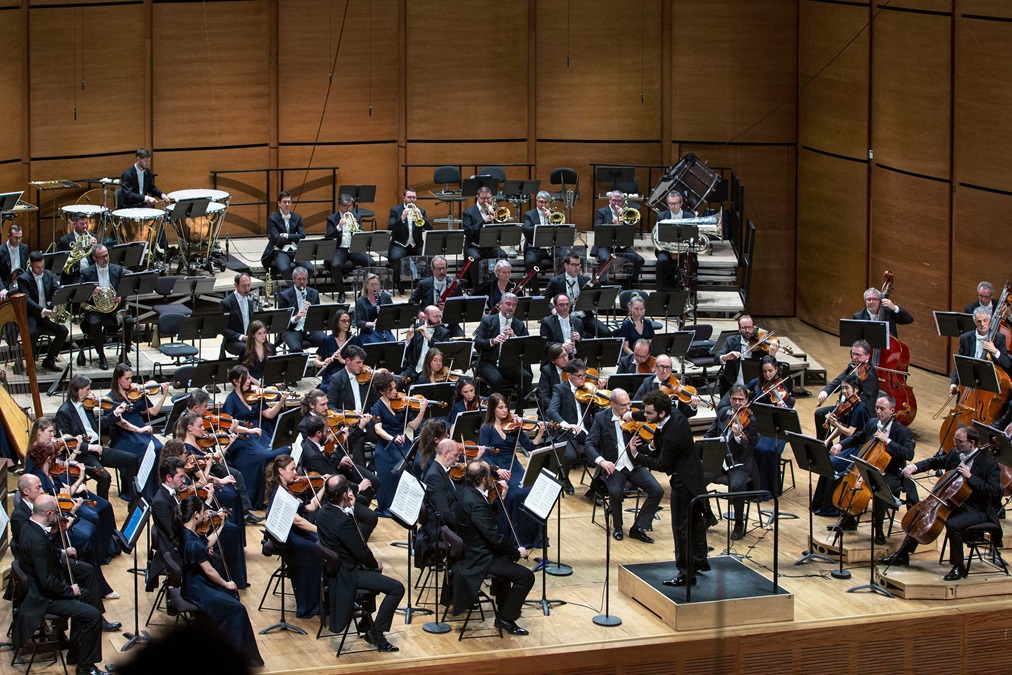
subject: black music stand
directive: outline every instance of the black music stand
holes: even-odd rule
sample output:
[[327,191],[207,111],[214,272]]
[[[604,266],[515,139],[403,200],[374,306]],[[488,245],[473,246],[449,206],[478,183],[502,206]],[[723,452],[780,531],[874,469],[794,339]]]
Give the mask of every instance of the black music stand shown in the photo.
[[[427,417],[447,417],[452,406],[456,387],[455,382],[439,382],[435,383],[421,384],[412,385],[409,390],[409,395],[420,395],[425,397],[430,403],[426,410]],[[444,406],[433,406],[431,402],[438,402],[446,405]]]
[[295,256],[295,260],[300,262],[305,261],[324,261],[328,262],[333,258],[338,243],[336,239],[316,238],[311,239],[303,239],[298,242]]
[[[512,337],[502,343],[499,358],[500,363],[519,364],[521,368],[529,367],[533,364],[540,364],[542,356],[545,350],[546,340],[539,335]],[[523,394],[527,392],[519,392]]]
[[[830,485],[835,481],[835,471],[831,463],[829,451],[823,442],[816,438],[789,431],[785,433],[789,441],[799,468],[809,473],[809,537],[810,547],[814,534],[814,524],[812,510],[813,489],[812,484],[812,474],[814,473],[826,479]],[[805,564],[811,560],[819,560],[832,563],[837,562],[827,556],[815,553],[814,550],[804,550],[802,557],[795,561],[795,565]],[[832,572],[834,578],[850,578],[850,572],[842,569],[843,557],[841,544],[839,559],[840,569]]]
[[187,388],[191,387],[204,389],[213,395],[219,393],[218,384],[223,385],[229,381],[229,372],[234,366],[238,365],[238,361],[233,359],[219,359],[221,360],[203,361],[195,365],[192,373],[188,381],[182,384]]
[[305,372],[309,362],[310,355],[305,353],[269,356],[264,364],[264,369],[261,379],[261,383],[272,383],[276,382],[297,383],[305,376]]
[[525,296],[518,298],[517,307],[514,313],[514,317],[526,324],[529,320],[537,320],[540,324],[541,319],[550,315],[551,308],[549,298],[542,296]]
[[298,430],[298,426],[304,417],[301,408],[297,407],[287,410],[282,410],[277,417],[273,436],[271,440],[271,449],[275,450],[292,445],[299,434]]
[[[525,201],[529,201],[531,195],[535,195],[540,190],[541,180],[506,180],[503,184],[501,192],[509,201],[519,203]],[[518,199],[510,199],[512,197]]]
[[428,230],[423,232],[423,248],[422,255],[430,257],[435,256],[449,256],[457,258],[463,256],[465,233],[461,230]]
[[[53,295],[52,302],[53,308],[62,305],[69,308],[80,304],[89,301],[98,285],[96,282],[82,282],[84,283],[71,284],[58,288]],[[72,325],[73,317],[68,311],[68,322],[67,324],[68,336],[73,335]],[[73,378],[74,359],[68,357],[69,378]]]
[[662,221],[657,223],[658,231],[658,241],[662,243],[675,243],[678,247],[678,254],[680,259],[682,253],[681,248],[684,244],[686,248],[699,237],[699,229],[697,225],[677,224],[669,224]]
[[536,248],[550,248],[554,249],[565,248],[573,248],[575,241],[575,226],[571,224],[565,224],[553,225],[536,225],[534,229],[534,239],[533,246]]
[[[703,468],[704,480],[708,485],[729,472],[725,467],[725,463],[729,464],[733,461],[728,442],[722,437],[704,437],[700,440],[701,450],[701,463]],[[728,511],[721,514],[722,518],[726,521],[726,543],[730,541],[731,529],[731,524],[734,519],[733,509],[729,496],[728,501]],[[730,487],[728,483],[728,490],[730,493]]]
[[622,224],[599,224],[594,226],[595,244],[598,248],[606,248],[614,252],[617,248],[634,246],[635,230],[634,226]]
[[600,372],[605,368],[615,367],[618,362],[624,340],[620,338],[601,338],[599,339],[588,339],[578,341],[576,345],[576,356],[584,360],[587,366],[595,368]]
[[353,253],[364,253],[369,254],[374,252],[379,256],[384,257],[388,254],[391,240],[391,233],[387,230],[375,230],[377,231],[359,232],[352,235],[349,251]]
[[[796,410],[791,408],[783,408],[772,405],[760,403],[751,403],[750,407],[756,418],[760,434],[774,439],[775,443],[781,440],[787,441],[786,433],[789,431],[798,434],[802,433],[799,417]],[[765,515],[769,515],[767,526],[772,524],[774,517],[778,516],[787,519],[797,519],[798,515],[780,510],[779,514],[768,511],[760,511]]]
[[146,242],[133,242],[131,243],[121,244],[108,247],[109,257],[109,263],[119,265],[125,268],[132,268],[141,266],[147,247]]
[[619,388],[625,390],[629,395],[630,399],[633,399],[635,394],[646,379],[654,377],[654,373],[641,374],[643,373],[633,373],[629,374],[616,374],[612,375],[607,378],[607,389],[614,391],[614,389]]
[[[541,572],[542,597],[537,600],[525,600],[524,604],[540,607],[544,616],[550,616],[550,611],[553,606],[561,606],[569,603],[559,599],[548,599],[547,592],[548,542],[549,544],[548,523],[552,509],[562,510],[559,501],[564,484],[557,478],[558,472],[558,462],[554,461],[556,454],[550,450],[532,455],[527,467],[521,487],[526,488],[532,488],[538,480],[549,481],[554,485],[553,490],[557,491],[552,507],[545,515],[535,513],[526,506],[526,501],[520,505],[531,518],[540,524],[542,528],[542,557],[537,566]],[[547,468],[551,462],[551,469]]]
[[522,233],[522,227],[517,224],[494,223],[483,225],[480,230],[478,244],[479,248],[503,248],[516,247],[520,246]]
[[954,358],[959,383],[964,386],[982,390],[993,393],[1000,393],[1000,387],[994,363],[985,359],[977,359],[956,354]]
[[411,303],[397,303],[380,306],[374,331],[389,331],[395,335],[394,331],[405,330],[413,326],[418,317],[418,307]]
[[62,272],[70,255],[70,251],[56,251],[43,254],[44,264],[44,269],[52,271],[58,277]]
[[203,340],[215,338],[224,333],[227,323],[227,316],[220,314],[184,317],[180,322],[178,337],[179,341],[198,341],[198,352],[197,359],[200,360],[200,352]]
[[[616,285],[590,289],[581,289],[577,300],[572,309],[573,312],[580,312],[598,314],[601,307],[611,312],[614,308],[620,288]],[[593,323],[595,338],[598,337],[600,322],[596,317]],[[591,328],[585,324],[585,331]]]
[[684,359],[692,344],[695,335],[694,331],[678,331],[670,333],[661,333],[655,334],[650,345],[650,355],[655,356],[665,354],[669,355],[672,360],[677,359],[682,362],[682,374],[684,375],[685,366]]
[[958,337],[964,333],[975,330],[975,325],[972,314],[968,314],[959,312],[951,312],[933,311],[935,321],[936,329],[939,335],[945,337]]
[[[122,530],[114,530],[114,537],[119,543],[123,550],[133,554],[133,569],[139,570],[137,549],[138,539],[148,523],[150,511],[150,507],[144,498],[140,498],[124,522]],[[120,649],[120,653],[125,652],[137,645],[150,642],[151,638],[147,631],[140,630],[139,623],[138,592],[138,574],[133,574],[134,614],[134,632],[124,632],[123,636],[128,640]]]
[[456,325],[464,326],[468,322],[480,322],[484,315],[488,300],[488,296],[448,297],[444,304],[442,315],[444,323],[451,326]]
[[[140,317],[140,296],[154,293],[156,283],[160,276],[156,270],[123,274],[116,289],[117,295],[125,300],[126,308],[129,308],[129,302],[131,298],[134,300],[135,320]],[[138,375],[141,375],[140,348],[140,340],[135,340],[136,364]],[[171,284],[174,288],[179,278]]]
[[500,181],[498,178],[487,176],[476,176],[462,181],[461,192],[461,197],[476,197],[480,188],[486,187],[491,191],[492,195],[496,195],[499,191]]
[[485,414],[485,410],[477,410],[461,412],[455,419],[452,430],[451,439],[462,441],[478,441],[480,429],[482,425]]
[[860,340],[866,340],[873,349],[885,349],[888,345],[889,331],[888,322],[875,321],[840,319],[840,346],[849,348],[856,342]]
[[[898,509],[901,505],[899,499],[893,494],[886,481],[883,473],[873,465],[855,455],[851,457],[866,485],[871,491],[874,499],[879,499],[889,508]],[[880,594],[888,598],[896,597],[886,589],[878,584],[875,579],[877,566],[877,561],[875,553],[875,537],[872,535],[870,542],[871,546],[870,553],[870,580],[868,584],[856,586],[847,590],[848,594],[866,590]]]
[[347,303],[341,303],[337,304],[321,304],[311,305],[307,311],[304,327],[306,332],[319,331],[329,332],[335,317],[340,313],[345,311],[349,311],[350,307]]
[[459,340],[457,341],[451,341],[434,343],[429,347],[432,349],[438,349],[443,355],[443,362],[445,367],[449,370],[467,371],[470,367],[473,353],[473,341],[467,340]]
[[269,335],[274,335],[281,336],[287,330],[295,311],[294,308],[276,309],[262,310],[251,315],[250,322],[257,321],[264,323],[266,330]]
[[385,368],[392,372],[399,372],[403,361],[405,346],[402,341],[394,341],[390,342],[372,343],[362,346],[366,353],[364,363],[374,369]]
[[368,210],[363,211],[359,209],[359,203],[371,203],[375,202],[377,185],[340,185],[338,188],[338,194],[346,194],[352,197],[353,201],[353,211],[355,216],[360,219],[365,218],[371,218],[375,217],[375,213]]
[[973,426],[978,432],[980,436],[980,443],[983,444],[993,442],[997,447],[994,453],[996,459],[1002,466],[1012,467],[1012,444],[1009,439],[1002,430],[984,424],[978,421],[974,421]]
[[626,192],[635,184],[635,168],[630,166],[598,166],[595,178],[596,183],[608,183],[610,191],[619,190]]
[[174,437],[175,425],[181,415],[186,408],[188,398],[188,394],[182,394],[172,401],[172,407],[169,413],[165,418],[162,434],[168,438]]
[[663,317],[666,331],[669,319],[674,308],[674,315],[678,320],[679,328],[681,328],[682,321],[689,298],[690,293],[686,290],[676,290],[672,291],[654,291],[647,297],[645,305],[645,315],[652,317]]

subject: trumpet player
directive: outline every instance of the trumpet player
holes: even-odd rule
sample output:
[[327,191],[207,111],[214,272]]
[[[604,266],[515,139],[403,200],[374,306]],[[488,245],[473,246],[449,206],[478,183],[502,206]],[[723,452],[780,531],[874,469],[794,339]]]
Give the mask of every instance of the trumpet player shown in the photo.
[[[550,225],[551,212],[550,208],[551,196],[547,191],[539,191],[535,197],[536,208],[524,213],[522,229],[525,241],[524,256],[525,269],[528,274],[537,266],[543,269],[551,269],[554,264],[553,250],[549,248],[535,248],[534,243],[536,227]],[[536,275],[530,282],[532,295],[539,295],[539,282]]]
[[364,252],[350,252],[352,234],[361,231],[361,219],[353,211],[354,199],[351,195],[341,194],[339,198],[338,211],[327,218],[327,226],[325,238],[337,240],[337,247],[331,260],[329,266],[338,294],[338,302],[345,302],[346,297],[343,268],[346,262],[350,261],[357,267],[369,267],[374,265],[370,255]]
[[[123,274],[123,269],[120,265],[110,264],[108,247],[99,243],[93,250],[92,257],[94,263],[81,271],[82,282],[98,283],[98,287],[92,300],[93,309],[84,313],[81,320],[82,331],[90,337],[98,357],[100,370],[105,370],[109,368],[104,349],[105,334],[115,335],[119,329],[119,320],[115,311],[121,300],[115,293]],[[123,333],[121,362],[132,368],[129,358],[131,340],[133,334],[134,318],[128,314],[123,317]],[[77,363],[80,367],[84,365],[84,354],[82,349],[78,355]]]
[[[98,244],[98,240],[88,231],[88,216],[83,213],[74,213],[71,231],[59,239],[56,245],[56,251],[74,252],[75,246],[79,250],[92,249]],[[80,282],[82,269],[92,263],[90,253],[87,257],[73,262],[69,260],[61,275],[61,284],[66,285]]]
[[46,370],[59,373],[62,369],[56,365],[56,358],[62,349],[69,335],[69,328],[55,321],[52,305],[53,296],[59,286],[52,272],[45,269],[44,257],[40,251],[33,251],[29,257],[29,273],[20,276],[18,280],[18,290],[27,295],[27,320],[33,353],[37,355],[39,334],[44,333],[54,336],[42,366]]
[[462,224],[465,235],[465,256],[473,258],[476,262],[469,269],[469,277],[473,288],[478,285],[480,264],[481,260],[507,258],[506,252],[495,247],[479,248],[479,242],[480,232],[483,227],[495,223],[495,209],[492,203],[492,191],[487,187],[481,187],[478,191],[475,204],[462,213]]
[[433,229],[426,217],[425,210],[417,205],[417,194],[415,190],[409,188],[404,190],[402,197],[402,204],[391,208],[388,221],[388,228],[391,233],[391,241],[388,256],[389,263],[392,269],[394,282],[399,292],[404,293],[401,278],[400,262],[404,257],[422,255],[423,231]]
[[289,325],[282,336],[291,353],[304,351],[303,346],[304,341],[309,342],[312,346],[317,348],[321,347],[326,340],[326,333],[322,330],[307,331],[304,326],[309,307],[320,303],[318,290],[308,287],[308,273],[306,269],[300,266],[293,270],[293,285],[280,293],[278,297],[278,309],[293,308],[293,314]]
[[[623,224],[623,214],[627,201],[622,191],[616,190],[607,193],[609,200],[608,206],[603,207],[595,212],[594,226],[603,225],[616,225]],[[632,247],[616,247],[614,253],[624,258],[632,264],[633,270],[629,280],[631,289],[637,287],[640,273],[645,261]],[[611,247],[598,247],[595,239],[595,245],[590,254],[598,259],[600,265],[604,264],[609,258],[612,253]],[[601,275],[601,281],[605,282],[608,273]]]

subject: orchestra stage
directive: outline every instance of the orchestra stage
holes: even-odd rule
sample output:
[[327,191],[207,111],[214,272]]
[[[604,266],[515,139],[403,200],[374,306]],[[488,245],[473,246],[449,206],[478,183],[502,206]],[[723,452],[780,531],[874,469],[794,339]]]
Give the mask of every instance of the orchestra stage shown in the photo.
[[[982,562],[973,564],[989,578],[987,584],[974,583],[975,593],[945,593],[947,565],[938,563],[938,550],[925,546],[914,558],[917,583],[935,589],[914,599],[847,590],[869,582],[871,572],[866,560],[844,561],[853,576],[845,581],[829,576],[837,565],[818,561],[794,566],[808,546],[808,475],[795,466],[793,490],[789,474],[780,509],[802,517],[779,520],[779,586],[792,598],[793,620],[763,614],[764,610],[730,604],[710,613],[714,619],[704,627],[676,631],[660,616],[622,592],[619,567],[664,563],[673,575],[670,513],[666,499],[654,525],[652,546],[635,540],[611,541],[610,613],[622,619],[617,627],[596,626],[592,619],[603,612],[605,529],[591,522],[592,502],[584,497],[585,487],[562,501],[561,543],[552,519],[550,554],[573,566],[572,576],[546,578],[548,599],[565,601],[544,616],[540,607],[528,604],[519,623],[531,632],[527,637],[487,637],[457,641],[458,621],[450,634],[432,635],[421,628],[431,617],[415,615],[408,626],[398,613],[388,637],[401,650],[393,655],[362,650],[335,658],[338,639],[314,639],[319,622],[294,619],[294,603],[289,595],[288,621],[307,630],[308,636],[277,631],[257,638],[266,673],[446,673],[457,667],[475,673],[753,673],[894,673],[1011,672],[1005,653],[1012,621],[1012,591],[1007,577]],[[724,522],[708,532],[712,555],[727,554],[740,558],[736,563],[771,586],[773,531],[758,525],[728,549]],[[910,380],[922,405],[913,426],[918,460],[935,453],[939,422],[930,418],[946,397],[948,379],[912,368]],[[848,357],[835,338],[795,320],[756,321],[793,341],[824,366],[831,378],[843,368]],[[256,610],[277,560],[260,555],[260,527],[248,526],[246,551],[252,587],[241,593],[256,632],[279,620],[278,612]],[[394,544],[405,539],[405,530],[390,520],[381,520],[369,544],[387,573],[406,582],[407,550]],[[106,617],[133,631],[132,560],[120,555],[106,569],[106,576],[122,598],[108,601]],[[118,653],[126,640],[118,634],[104,634],[104,661],[116,664],[131,655]],[[817,385],[811,385],[812,396],[797,399],[804,431],[811,432]],[[142,623],[155,596],[142,590],[139,604]],[[0,627],[10,624],[10,603],[0,603]],[[61,673],[59,665],[34,665],[33,673]],[[818,538],[832,521],[818,517],[813,522]],[[199,662],[200,655],[180,656],[180,669]],[[345,648],[354,651],[363,648],[362,640],[351,637]],[[900,542],[900,510],[890,544]],[[529,600],[541,598],[541,574]],[[113,499],[121,523],[126,503]],[[155,621],[172,623],[163,612],[155,612]],[[431,608],[433,599],[428,593],[420,600]],[[475,627],[488,635],[488,622]],[[8,567],[11,557],[8,552],[0,567]],[[412,589],[413,607],[420,601]],[[789,447],[783,458],[794,459]],[[862,539],[850,538],[856,548]]]

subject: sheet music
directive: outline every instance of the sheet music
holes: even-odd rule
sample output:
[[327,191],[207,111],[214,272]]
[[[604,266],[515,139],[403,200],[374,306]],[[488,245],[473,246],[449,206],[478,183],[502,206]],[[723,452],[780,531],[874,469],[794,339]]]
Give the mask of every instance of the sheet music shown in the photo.
[[9,522],[9,517],[5,509],[0,509],[0,538],[6,533],[7,526]]
[[148,444],[143,457],[135,480],[138,492],[142,492],[149,478],[155,462],[155,452],[153,440]]
[[417,523],[424,499],[425,487],[410,472],[405,470],[401,474],[396,492],[390,508],[392,514],[396,516],[404,523],[413,526]]
[[543,521],[547,520],[560,494],[563,484],[557,480],[552,473],[543,469],[540,473],[523,504],[524,508]]
[[286,542],[301,501],[284,489],[279,487],[271,505],[264,527],[269,533],[282,543]]
[[292,449],[290,455],[295,462],[297,467],[301,465],[301,457],[303,453],[303,440],[300,432],[296,437],[294,444],[292,445]]

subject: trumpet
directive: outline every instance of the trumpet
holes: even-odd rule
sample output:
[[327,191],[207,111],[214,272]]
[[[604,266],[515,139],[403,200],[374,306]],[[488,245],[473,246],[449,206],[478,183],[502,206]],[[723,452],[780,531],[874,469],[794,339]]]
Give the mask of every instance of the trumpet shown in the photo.
[[424,227],[425,223],[425,219],[420,210],[414,203],[409,203],[405,206],[405,210],[408,214],[408,218],[410,218],[413,225],[420,228]]
[[350,210],[342,215],[340,222],[340,227],[343,229],[347,229],[349,233],[354,234],[362,231],[357,220]]

